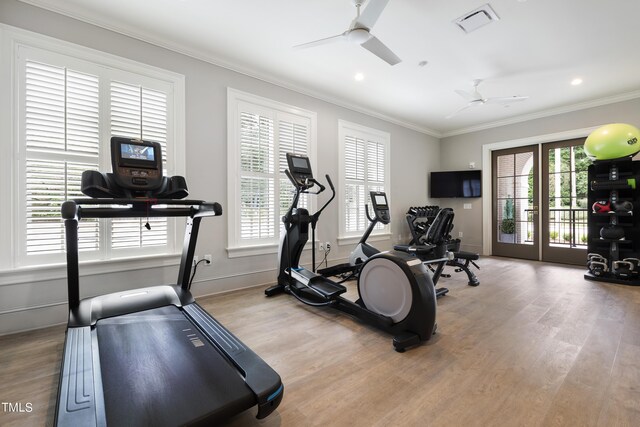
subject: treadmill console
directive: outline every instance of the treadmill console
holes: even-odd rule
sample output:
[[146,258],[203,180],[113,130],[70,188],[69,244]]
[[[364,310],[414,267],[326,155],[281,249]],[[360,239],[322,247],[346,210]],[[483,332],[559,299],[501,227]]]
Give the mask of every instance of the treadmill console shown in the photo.
[[160,144],[156,142],[118,137],[111,137],[111,154],[113,173],[114,178],[117,184],[123,188],[136,191],[147,191],[156,189],[161,186],[163,181],[162,160],[162,153]]
[[303,155],[298,155],[290,153],[286,153],[286,156],[291,177],[297,187],[308,188],[313,187],[313,182],[310,182],[313,178],[310,162],[308,157]]
[[158,142],[147,141],[139,139],[113,136],[111,140],[111,158],[113,173],[108,173],[91,170],[87,170],[82,173],[81,184],[82,193],[93,198],[146,198],[169,199],[182,199],[189,195],[185,178],[177,175],[169,177],[163,175],[162,150]]
[[374,212],[375,218],[380,222],[387,225],[390,221],[389,206],[387,200],[386,193],[382,192],[370,191],[370,197]]

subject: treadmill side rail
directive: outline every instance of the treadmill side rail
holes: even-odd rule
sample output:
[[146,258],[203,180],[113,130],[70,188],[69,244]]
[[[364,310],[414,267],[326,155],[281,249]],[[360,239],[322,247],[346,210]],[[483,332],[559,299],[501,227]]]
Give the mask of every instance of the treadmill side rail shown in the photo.
[[67,332],[62,363],[63,367],[59,381],[58,400],[56,410],[55,425],[66,426],[106,426],[106,421],[101,384],[94,383],[101,380],[96,375],[95,367],[93,361],[93,348],[91,328],[86,326],[81,328],[69,328]]
[[247,385],[255,393],[258,404],[258,413],[256,417],[260,419],[264,418],[276,409],[282,399],[284,387],[278,374],[262,359],[246,346],[235,336],[225,328],[195,302],[183,307],[184,311],[209,339],[212,344],[216,345],[243,374]]

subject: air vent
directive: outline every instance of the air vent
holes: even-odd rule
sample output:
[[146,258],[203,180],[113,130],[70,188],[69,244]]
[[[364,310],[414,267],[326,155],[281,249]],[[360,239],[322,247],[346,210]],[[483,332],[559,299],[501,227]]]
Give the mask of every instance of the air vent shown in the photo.
[[492,22],[500,19],[489,4],[486,4],[464,15],[453,21],[454,23],[466,33],[469,33]]

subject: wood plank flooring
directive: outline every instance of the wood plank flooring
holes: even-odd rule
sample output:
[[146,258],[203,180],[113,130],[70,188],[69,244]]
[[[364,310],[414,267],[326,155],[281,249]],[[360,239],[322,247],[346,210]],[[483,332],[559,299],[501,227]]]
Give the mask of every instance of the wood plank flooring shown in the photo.
[[[478,275],[482,285],[476,288],[467,286],[465,273],[456,273],[439,284],[450,288],[450,293],[438,301],[438,333],[428,342],[403,354],[394,352],[388,335],[336,311],[307,307],[287,295],[265,298],[261,287],[199,299],[200,304],[262,357],[281,375],[286,391],[280,408],[266,420],[257,421],[253,410],[234,417],[227,425],[306,426],[640,426],[640,288],[585,281],[582,268],[500,258],[484,257]],[[52,425],[64,329],[60,326],[0,338],[0,402],[31,402],[32,413],[7,413],[0,406],[0,426]]]

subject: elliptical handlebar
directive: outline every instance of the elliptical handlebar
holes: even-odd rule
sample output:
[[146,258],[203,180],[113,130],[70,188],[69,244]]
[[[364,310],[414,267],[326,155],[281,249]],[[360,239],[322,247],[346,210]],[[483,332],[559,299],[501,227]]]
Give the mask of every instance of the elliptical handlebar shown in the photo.
[[[315,213],[313,215],[312,227],[315,227],[315,223],[318,219],[322,211],[332,202],[335,197],[336,193],[335,188],[328,174],[326,174],[325,177],[326,178],[332,192],[331,198]],[[319,182],[318,185],[322,185]]]

